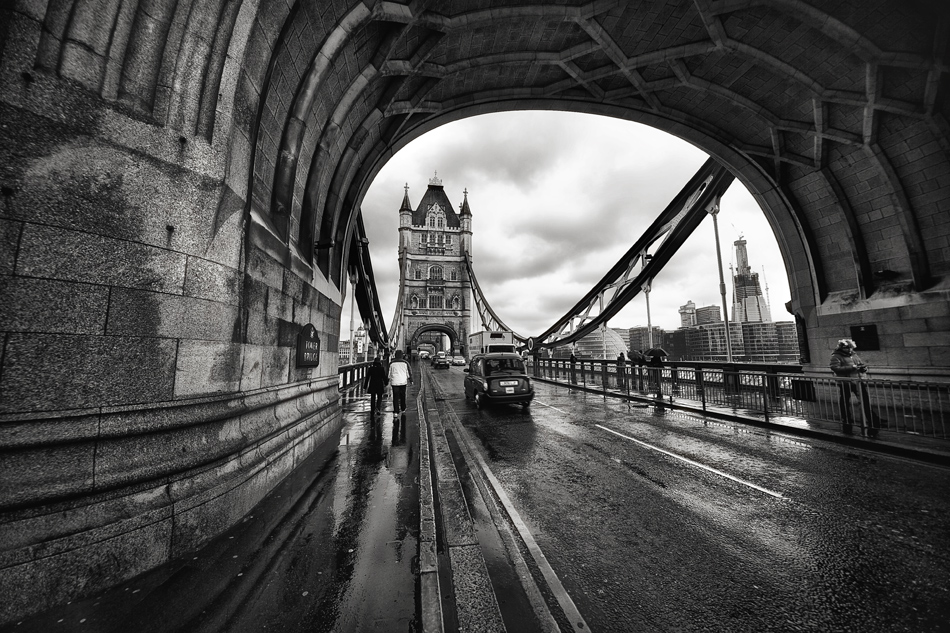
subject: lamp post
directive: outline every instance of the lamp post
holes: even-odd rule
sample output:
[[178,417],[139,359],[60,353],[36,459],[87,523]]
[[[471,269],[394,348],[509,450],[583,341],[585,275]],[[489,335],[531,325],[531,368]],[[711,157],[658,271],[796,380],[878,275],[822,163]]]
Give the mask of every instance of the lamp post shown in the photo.
[[723,317],[725,328],[725,339],[727,362],[732,363],[733,359],[729,327],[728,310],[726,299],[726,288],[724,277],[722,262],[717,218],[719,210],[719,199],[717,198],[706,208],[707,212],[711,214],[713,218],[718,270],[720,281],[720,288],[721,300],[724,312]]
[[358,281],[358,273],[354,270],[350,270],[348,275],[351,286],[351,302],[349,330],[350,330],[350,364],[354,364],[356,361],[356,354],[354,328],[354,311],[355,287]]
[[370,337],[369,338],[370,322],[368,319],[363,319],[362,322],[363,326],[362,355],[362,362],[366,362],[368,359],[368,349]]

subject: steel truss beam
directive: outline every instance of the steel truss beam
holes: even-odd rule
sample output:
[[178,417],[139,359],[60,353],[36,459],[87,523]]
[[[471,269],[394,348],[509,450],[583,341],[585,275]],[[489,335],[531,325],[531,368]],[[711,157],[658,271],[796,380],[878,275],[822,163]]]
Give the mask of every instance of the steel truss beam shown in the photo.
[[[709,158],[648,229],[597,284],[570,310],[545,332],[527,342],[529,349],[555,347],[570,344],[591,333],[617,313],[644,288],[648,288],[654,278],[698,226],[709,210],[718,204],[719,200],[735,177],[714,159]],[[649,256],[648,251],[655,246],[655,252]],[[639,273],[635,273],[638,262],[641,266]]]

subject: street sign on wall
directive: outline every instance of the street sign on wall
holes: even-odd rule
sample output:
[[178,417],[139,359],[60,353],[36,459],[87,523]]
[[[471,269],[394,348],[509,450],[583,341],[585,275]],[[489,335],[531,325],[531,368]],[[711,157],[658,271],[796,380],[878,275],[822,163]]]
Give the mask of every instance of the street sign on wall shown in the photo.
[[319,336],[315,328],[312,324],[308,324],[302,328],[297,337],[297,367],[315,367],[319,366],[320,356],[320,341]]

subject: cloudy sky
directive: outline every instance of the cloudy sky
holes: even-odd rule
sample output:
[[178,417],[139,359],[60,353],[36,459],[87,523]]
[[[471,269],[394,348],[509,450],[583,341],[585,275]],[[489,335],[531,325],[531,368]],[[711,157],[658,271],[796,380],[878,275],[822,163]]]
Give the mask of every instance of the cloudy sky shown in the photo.
[[[361,205],[386,327],[391,327],[398,292],[398,212],[407,182],[411,204],[416,207],[436,170],[456,211],[466,188],[473,217],[473,265],[484,294],[498,315],[517,333],[531,337],[544,331],[576,303],[634,243],[707,158],[701,150],[673,136],[639,124],[590,115],[532,111],[484,115],[448,124],[408,144],[380,171]],[[655,279],[649,301],[652,324],[671,330],[679,326],[678,308],[691,299],[697,306],[721,305],[712,218],[707,218]],[[748,242],[750,266],[765,279],[774,321],[789,319],[783,305],[790,297],[786,272],[772,231],[756,202],[737,180],[722,199],[719,226],[725,272],[736,257],[732,243],[742,234]],[[647,324],[645,301],[641,293],[610,321],[609,327],[632,327]],[[349,300],[344,305],[341,338],[349,338]]]

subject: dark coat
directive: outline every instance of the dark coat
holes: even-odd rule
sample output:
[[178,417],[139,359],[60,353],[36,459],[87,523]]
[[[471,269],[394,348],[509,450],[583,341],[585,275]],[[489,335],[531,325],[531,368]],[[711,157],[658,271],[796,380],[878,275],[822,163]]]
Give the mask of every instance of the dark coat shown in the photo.
[[383,393],[389,381],[387,373],[379,361],[375,361],[368,370],[363,382],[363,388],[369,393]]
[[830,362],[830,367],[834,374],[840,377],[855,378],[867,371],[867,367],[856,353],[844,349],[838,348],[832,354]]

